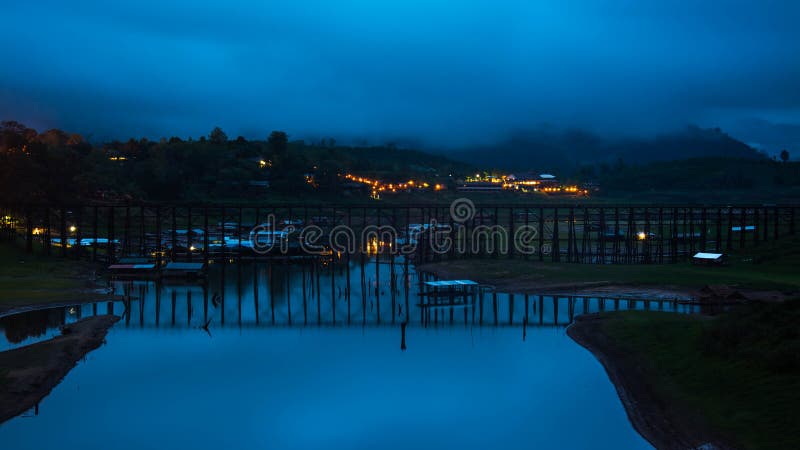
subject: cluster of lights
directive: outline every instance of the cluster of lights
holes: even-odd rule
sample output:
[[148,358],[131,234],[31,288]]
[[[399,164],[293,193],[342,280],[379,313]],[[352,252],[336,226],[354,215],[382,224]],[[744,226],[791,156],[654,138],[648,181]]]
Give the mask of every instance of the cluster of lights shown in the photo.
[[582,189],[575,185],[557,186],[550,185],[545,187],[542,186],[543,180],[518,180],[512,175],[482,175],[478,173],[473,176],[468,176],[464,179],[468,183],[472,183],[481,182],[486,183],[501,184],[503,189],[529,191],[525,188],[534,188],[531,190],[549,193],[567,193],[588,195],[588,189]]
[[263,160],[259,160],[259,168],[263,169],[266,168],[272,167],[273,164],[271,160],[265,160],[261,159]]
[[543,192],[554,193],[564,192],[565,193],[579,194],[588,195],[588,189],[581,189],[577,186],[558,186],[554,187],[545,187],[538,190]]
[[[404,183],[386,183],[376,180],[351,174],[344,175],[345,179],[364,184],[370,186],[372,190],[371,197],[379,200],[381,192],[388,192],[395,193],[399,190],[418,189],[426,189],[431,188],[430,183],[411,180]],[[443,190],[444,186],[440,184],[435,184],[432,186],[435,191]]]
[[468,182],[488,182],[492,183],[501,184],[501,183],[505,184],[508,179],[508,176],[502,176],[490,175],[482,176],[479,174],[475,174],[475,177],[467,176],[465,180]]
[[369,255],[375,255],[379,253],[393,248],[393,243],[385,241],[380,241],[376,238],[372,238],[369,242],[366,243],[366,253]]
[[[38,227],[34,227],[31,232],[34,235],[41,235],[45,234],[46,230],[44,228]],[[77,229],[78,228],[74,225],[70,225],[72,226],[69,226],[68,231],[71,233],[76,233]]]
[[127,159],[127,157],[123,156],[113,156],[109,157],[110,162],[111,161],[126,161]]

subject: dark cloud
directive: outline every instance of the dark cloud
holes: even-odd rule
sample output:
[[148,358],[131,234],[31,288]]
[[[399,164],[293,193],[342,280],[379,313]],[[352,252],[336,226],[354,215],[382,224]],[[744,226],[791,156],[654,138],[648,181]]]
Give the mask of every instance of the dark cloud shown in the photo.
[[290,2],[243,0],[221,2],[130,0],[112,2],[43,0],[4,6],[4,26],[0,28],[0,55],[7,70],[0,71],[0,117],[21,119],[35,126],[56,126],[104,137],[199,135],[220,124],[231,135],[262,137],[271,129],[284,129],[296,136],[364,137],[373,140],[419,138],[430,145],[453,146],[492,141],[512,130],[546,123],[618,134],[652,133],[695,123],[705,126],[729,124],[735,136],[737,119],[781,117],[783,123],[800,123],[800,42],[798,2],[581,1],[512,2],[423,0]]

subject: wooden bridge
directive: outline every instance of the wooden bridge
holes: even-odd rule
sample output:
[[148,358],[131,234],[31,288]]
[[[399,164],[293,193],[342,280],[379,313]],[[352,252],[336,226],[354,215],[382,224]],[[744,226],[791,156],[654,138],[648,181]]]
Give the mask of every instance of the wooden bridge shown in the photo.
[[[396,253],[401,247],[416,244],[409,257],[422,261],[478,256],[548,260],[556,262],[644,264],[680,261],[699,251],[721,252],[753,246],[794,233],[797,205],[613,205],[585,204],[477,205],[467,219],[455,220],[450,213],[450,205],[432,204],[408,205],[296,205],[263,206],[131,203],[127,204],[59,205],[13,205],[0,208],[4,238],[22,241],[27,251],[113,262],[121,257],[140,256],[161,260],[215,260],[236,262],[253,258],[303,256],[303,252],[291,246],[288,253],[254,254],[247,244],[251,229],[270,218],[274,220],[276,229],[292,225],[295,236],[311,225],[322,231],[321,242],[325,242],[332,232],[346,226],[357,240],[356,251],[345,251],[346,259],[355,253]],[[363,242],[362,232],[370,227],[376,230],[394,229],[392,237],[376,234],[378,242]]]

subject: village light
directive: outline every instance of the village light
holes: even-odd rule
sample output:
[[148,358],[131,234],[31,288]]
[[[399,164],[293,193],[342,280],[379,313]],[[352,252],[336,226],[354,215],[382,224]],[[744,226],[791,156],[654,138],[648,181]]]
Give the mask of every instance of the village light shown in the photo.
[[637,236],[639,240],[645,240],[647,236],[645,232],[641,231],[639,232],[638,232]]
[[73,225],[69,227],[69,231],[72,233],[75,233],[77,231],[77,227],[74,225]]

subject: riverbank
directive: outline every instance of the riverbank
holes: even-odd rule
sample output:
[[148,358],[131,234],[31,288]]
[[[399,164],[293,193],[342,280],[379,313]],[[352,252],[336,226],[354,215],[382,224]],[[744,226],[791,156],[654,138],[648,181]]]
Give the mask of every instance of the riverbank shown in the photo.
[[109,329],[120,319],[116,316],[105,315],[88,318],[63,327],[62,335],[49,340],[0,353],[0,423],[16,416],[36,406],[66,375],[86,354],[102,345]]
[[580,317],[567,330],[568,335],[595,355],[604,367],[615,387],[632,423],[639,433],[659,449],[714,448],[791,449],[800,441],[800,421],[795,410],[800,401],[800,357],[796,350],[800,345],[796,324],[800,321],[800,303],[796,300],[778,304],[759,304],[749,305],[715,318],[704,316],[635,311],[594,314]]
[[506,257],[457,259],[419,265],[417,271],[432,273],[442,279],[470,279],[493,286],[500,291],[533,294],[592,295],[617,298],[634,297],[687,300],[695,296],[698,290],[707,285],[720,285],[729,286],[753,298],[781,300],[800,296],[800,278],[795,271],[800,262],[800,241],[797,237],[774,242],[731,255],[729,264],[721,267],[697,266],[686,262],[671,264],[591,264],[557,263]]
[[501,291],[518,293],[588,295],[624,297],[631,296],[682,299],[691,298],[697,290],[707,285],[726,285],[760,298],[764,297],[793,298],[800,295],[800,278],[795,267],[800,266],[800,236],[791,236],[774,241],[765,242],[760,245],[734,251],[728,255],[728,264],[721,267],[699,266],[684,262],[672,264],[596,264],[556,263],[536,260],[536,254],[528,260],[517,257],[512,259],[506,256],[447,260],[442,262],[425,264],[417,267],[419,271],[432,273],[441,278],[470,279],[494,286]]
[[8,243],[2,243],[0,247],[0,316],[46,306],[73,305],[92,302],[121,300],[119,296],[109,295],[108,290],[97,283],[98,266],[89,262],[26,254],[22,249]]

